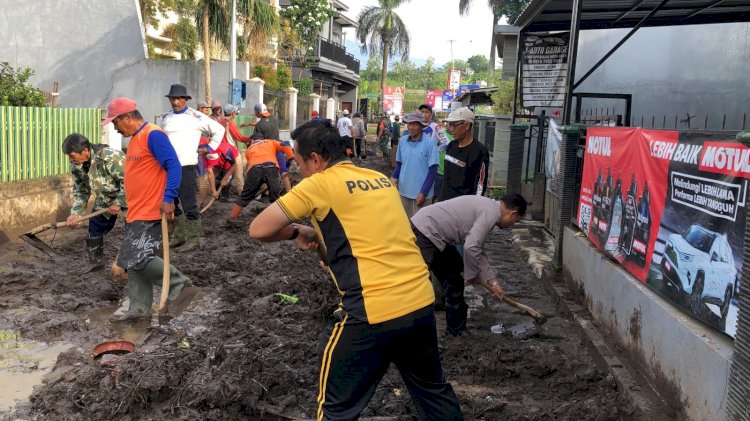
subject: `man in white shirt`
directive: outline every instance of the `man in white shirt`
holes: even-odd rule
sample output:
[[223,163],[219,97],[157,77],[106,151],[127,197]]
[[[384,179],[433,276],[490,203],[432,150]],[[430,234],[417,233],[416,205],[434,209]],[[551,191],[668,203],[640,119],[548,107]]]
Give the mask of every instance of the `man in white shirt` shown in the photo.
[[337,125],[340,137],[341,137],[346,147],[347,151],[347,156],[352,156],[354,147],[352,133],[352,121],[349,117],[349,111],[345,109],[342,113],[342,117],[338,120]]
[[210,138],[208,146],[210,151],[216,150],[220,145],[225,134],[225,129],[221,124],[202,113],[187,106],[187,101],[191,99],[184,85],[173,83],[167,96],[173,109],[161,116],[161,127],[167,134],[176,152],[182,168],[182,177],[178,192],[180,197],[175,200],[175,228],[173,238],[170,247],[179,247],[178,251],[191,251],[200,247],[201,224],[200,213],[196,196],[196,168],[198,161],[198,146],[202,135]]

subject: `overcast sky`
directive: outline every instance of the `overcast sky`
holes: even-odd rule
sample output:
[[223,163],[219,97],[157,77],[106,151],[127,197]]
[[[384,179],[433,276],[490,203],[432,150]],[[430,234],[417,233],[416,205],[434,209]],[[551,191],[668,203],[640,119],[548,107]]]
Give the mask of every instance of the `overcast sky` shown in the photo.
[[[431,56],[435,58],[438,65],[448,63],[451,59],[451,44],[449,40],[453,39],[453,55],[455,59],[465,59],[477,53],[489,58],[492,29],[492,14],[486,0],[473,0],[469,14],[461,17],[458,12],[458,0],[410,0],[395,10],[409,29],[411,42],[410,60],[421,61]],[[343,14],[355,20],[364,6],[377,6],[377,0],[343,0],[349,7],[349,11]],[[355,40],[354,29],[347,29],[346,40]]]

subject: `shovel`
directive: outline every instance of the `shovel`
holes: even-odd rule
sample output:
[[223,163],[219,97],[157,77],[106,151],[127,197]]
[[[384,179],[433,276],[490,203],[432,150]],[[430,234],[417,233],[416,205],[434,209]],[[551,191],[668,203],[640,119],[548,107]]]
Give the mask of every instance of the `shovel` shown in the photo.
[[[532,308],[528,306],[518,302],[504,295],[502,301],[522,311],[532,317],[538,324],[542,324],[546,320],[545,316]],[[485,288],[490,289],[488,284],[484,281],[478,282],[483,285]]]
[[170,286],[170,266],[169,243],[168,226],[165,212],[161,215],[161,222],[162,242],[163,248],[163,277],[162,286],[158,311],[152,312],[151,327],[158,329],[160,326],[160,322],[159,318],[160,314],[164,313],[166,308]]
[[[206,211],[212,206],[216,199],[212,196],[210,200],[206,206],[202,209],[200,211],[201,215],[202,214]],[[217,195],[220,195],[224,186],[220,186],[219,190],[217,191]]]
[[[35,248],[48,255],[49,257],[54,258],[57,254],[52,248],[36,236],[38,234],[51,229],[55,230],[59,228],[67,226],[67,222],[54,223],[54,222],[39,226],[26,233],[19,235],[20,238]],[[78,221],[83,221],[106,213],[108,209],[104,208],[90,214],[80,217]]]

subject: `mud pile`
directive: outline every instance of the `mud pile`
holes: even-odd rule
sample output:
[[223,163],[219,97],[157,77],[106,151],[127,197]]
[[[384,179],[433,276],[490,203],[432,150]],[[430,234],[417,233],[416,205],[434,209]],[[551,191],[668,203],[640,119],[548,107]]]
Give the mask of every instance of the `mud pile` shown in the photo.
[[[86,232],[61,233],[53,244],[65,258],[60,265],[44,261],[36,251],[19,242],[3,248],[6,263],[0,267],[0,323],[19,329],[26,338],[75,343],[78,348],[60,355],[55,371],[15,416],[33,419],[154,419],[301,419],[315,417],[319,365],[318,342],[324,323],[338,302],[334,286],[319,267],[315,253],[301,252],[290,242],[265,244],[249,239],[245,229],[255,214],[252,203],[242,214],[245,228],[224,228],[231,203],[216,203],[204,216],[204,235],[202,251],[173,255],[173,264],[189,276],[200,292],[183,313],[165,325],[166,332],[147,332],[148,321],[134,326],[138,347],[133,353],[97,361],[88,354],[96,343],[123,335],[122,329],[105,321],[126,291],[123,284],[115,284],[103,274],[79,275],[78,268],[85,258],[82,242]],[[498,275],[508,294],[548,315],[547,323],[539,325],[473,287],[466,287],[472,309],[469,324],[472,336],[460,338],[444,337],[443,326],[438,327],[444,371],[456,390],[467,420],[532,420],[631,419],[639,417],[629,403],[622,400],[613,379],[598,368],[569,321],[559,316],[550,298],[542,290],[506,232],[496,232],[491,238]],[[362,416],[384,416],[413,419],[416,413],[397,371],[391,368]],[[107,237],[107,255],[112,259],[123,233],[119,227]],[[363,164],[389,173],[386,161],[370,155]],[[299,298],[293,305],[277,292]],[[492,333],[491,327],[503,325],[504,334]]]

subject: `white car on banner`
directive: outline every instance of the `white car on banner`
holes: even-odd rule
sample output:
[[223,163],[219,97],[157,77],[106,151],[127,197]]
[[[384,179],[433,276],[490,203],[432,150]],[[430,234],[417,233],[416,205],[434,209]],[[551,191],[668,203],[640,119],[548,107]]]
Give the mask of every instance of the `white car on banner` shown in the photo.
[[671,234],[668,239],[660,266],[666,288],[674,289],[688,295],[690,302],[690,310],[696,315],[701,314],[703,304],[713,304],[719,306],[722,323],[725,323],[737,281],[737,272],[731,248],[725,235],[707,229],[699,225],[692,225],[683,235]]

